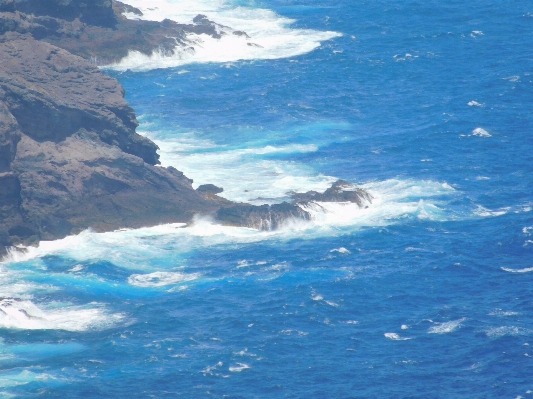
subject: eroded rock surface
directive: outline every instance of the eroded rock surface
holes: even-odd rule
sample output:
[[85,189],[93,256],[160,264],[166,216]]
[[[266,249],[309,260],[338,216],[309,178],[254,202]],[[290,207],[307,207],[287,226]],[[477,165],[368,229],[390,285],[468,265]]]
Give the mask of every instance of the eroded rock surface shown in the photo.
[[142,17],[142,11],[118,1],[102,0],[0,0],[0,33],[13,32],[32,35],[35,39],[45,41],[82,57],[99,66],[108,65],[117,63],[131,52],[137,52],[149,56],[155,53],[166,56],[175,55],[176,51],[194,53],[194,43],[187,38],[189,34],[205,34],[217,39],[228,32],[247,38],[248,34],[214,23],[201,14],[196,17],[193,24],[183,24],[167,19],[160,22],[128,19],[123,14],[128,13]]
[[307,221],[312,220],[312,215],[304,207],[310,203],[331,202],[348,202],[357,204],[361,208],[368,207],[372,202],[373,197],[366,191],[356,187],[352,184],[343,180],[337,180],[332,186],[322,193],[311,191],[304,193],[292,193],[292,203],[284,202],[280,204],[258,206],[244,203],[236,204],[223,204],[216,214],[216,219],[223,224],[233,226],[242,226],[267,231],[279,229],[285,224],[292,221]]
[[98,231],[107,231],[122,227],[138,227],[173,222],[188,222],[195,213],[209,213],[217,208],[216,202],[209,200],[192,188],[192,182],[176,169],[154,166],[158,163],[157,146],[134,131],[137,125],[134,112],[123,99],[123,90],[116,80],[104,74],[85,60],[47,43],[34,40],[31,36],[10,33],[0,38],[0,155],[0,245],[29,244],[45,239],[56,239],[90,227]]
[[206,34],[216,38],[229,33],[250,40],[247,34],[215,23],[202,15],[196,17],[193,24],[186,25],[168,20],[157,22],[126,19],[123,13],[141,16],[141,11],[117,1],[103,0],[0,0],[0,257],[7,246],[36,244],[41,240],[52,240],[90,228],[99,231],[140,227],[173,222],[190,222],[195,214],[213,214],[218,221],[226,225],[243,226],[264,230],[274,230],[291,220],[310,220],[312,215],[303,208],[310,202],[352,202],[363,208],[373,200],[367,192],[340,180],[324,192],[293,193],[291,203],[257,206],[229,201],[220,196],[222,188],[209,184],[193,189],[191,180],[175,169],[159,167],[158,148],[154,143],[136,133],[137,121],[134,112],[124,99],[124,91],[115,79],[103,74],[94,66],[117,62],[133,50],[149,56],[155,52],[173,54],[177,47],[187,48],[190,34]]
[[366,191],[360,188],[355,187],[353,184],[343,180],[338,180],[329,187],[325,192],[321,193],[314,191],[309,191],[305,193],[292,193],[293,204],[304,204],[310,202],[349,202],[356,203],[361,208],[362,208],[371,204],[373,197]]
[[310,214],[298,206],[285,202],[280,204],[268,205],[263,205],[259,206],[247,204],[236,204],[226,207],[221,207],[216,214],[216,219],[224,225],[248,227],[264,231],[276,230],[282,227],[286,223],[291,220],[311,220]]

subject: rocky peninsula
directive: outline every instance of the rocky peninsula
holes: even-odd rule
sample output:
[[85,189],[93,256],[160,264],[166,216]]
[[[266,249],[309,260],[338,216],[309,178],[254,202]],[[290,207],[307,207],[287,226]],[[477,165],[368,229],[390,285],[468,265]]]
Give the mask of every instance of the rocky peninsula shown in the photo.
[[292,202],[260,206],[233,203],[220,196],[223,189],[207,183],[194,190],[191,180],[173,167],[159,167],[158,147],[150,140],[136,133],[137,122],[135,113],[124,99],[124,90],[117,81],[101,72],[95,65],[115,63],[133,50],[149,55],[156,51],[174,52],[180,46],[187,46],[187,32],[220,35],[217,24],[200,15],[191,26],[167,20],[159,22],[126,19],[122,13],[140,13],[140,11],[117,1],[102,0],[0,0],[0,256],[6,253],[7,248],[18,245],[37,245],[40,240],[54,240],[91,228],[99,232],[177,222],[189,223],[195,214],[211,215],[221,223],[267,230],[279,228],[287,218],[308,220],[312,217],[301,205],[307,202],[322,201],[355,202],[362,208],[371,202],[371,196],[363,190],[354,188],[349,183],[340,181],[325,192],[292,193]]

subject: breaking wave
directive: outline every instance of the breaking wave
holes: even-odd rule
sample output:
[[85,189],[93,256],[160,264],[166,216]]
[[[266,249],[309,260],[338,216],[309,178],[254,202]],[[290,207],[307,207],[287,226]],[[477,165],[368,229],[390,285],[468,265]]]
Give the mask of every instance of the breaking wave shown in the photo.
[[124,315],[108,313],[103,306],[96,304],[92,304],[89,306],[65,306],[59,303],[56,307],[49,305],[46,307],[38,306],[31,301],[17,298],[2,298],[0,301],[0,328],[32,330],[63,330],[77,332],[89,330],[99,330],[109,328],[124,320]]
[[170,19],[180,23],[190,24],[197,15],[202,14],[217,24],[221,38],[214,38],[205,34],[186,34],[187,47],[177,46],[174,55],[169,55],[162,52],[154,52],[150,57],[137,51],[132,51],[118,63],[109,67],[120,70],[145,70],[159,68],[174,67],[194,62],[230,62],[240,60],[267,59],[275,59],[291,57],[307,53],[319,47],[321,42],[340,36],[337,32],[289,28],[294,20],[283,17],[270,10],[230,5],[226,2],[218,0],[189,1],[163,0],[127,0],[126,2],[142,11],[143,17],[128,12],[125,16],[132,19],[141,19],[159,21]]

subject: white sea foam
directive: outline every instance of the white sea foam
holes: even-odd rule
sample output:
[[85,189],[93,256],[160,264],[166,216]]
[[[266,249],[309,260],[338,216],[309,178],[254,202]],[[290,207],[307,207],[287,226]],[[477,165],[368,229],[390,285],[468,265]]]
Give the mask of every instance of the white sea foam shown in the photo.
[[496,210],[491,210],[480,205],[477,205],[475,211],[474,209],[474,214],[475,214],[482,217],[492,217],[499,216],[507,214],[510,209],[510,208],[507,207]]
[[468,101],[468,106],[473,106],[482,107],[485,105],[474,100],[473,100],[469,102]]
[[[27,369],[21,371],[17,368],[9,370],[0,373],[0,388],[7,388],[19,386],[34,382],[53,381],[56,383],[61,382],[67,382],[68,379],[55,376],[49,373],[34,371]],[[0,397],[4,398],[19,397],[21,395],[10,394],[0,390]]]
[[340,248],[336,248],[329,251],[332,252],[337,252],[343,254],[349,254],[352,252],[347,249],[343,247],[338,247]]
[[334,177],[318,174],[309,166],[292,162],[268,159],[263,159],[265,155],[276,155],[298,153],[308,153],[317,151],[317,146],[312,144],[296,144],[281,146],[250,147],[243,149],[228,149],[205,140],[198,140],[188,137],[178,139],[160,140],[145,132],[160,148],[161,162],[163,166],[173,166],[195,181],[195,186],[206,183],[211,183],[224,188],[223,196],[228,199],[239,202],[272,203],[271,199],[285,197],[289,191],[305,192],[309,190],[324,191],[336,180]]
[[91,329],[99,330],[108,328],[124,320],[124,315],[108,313],[103,306],[96,304],[92,304],[89,306],[62,306],[54,307],[50,306],[44,307],[35,305],[32,301],[13,298],[5,298],[0,300],[0,328],[31,330],[43,330],[54,329],[72,331],[83,331]]
[[501,267],[501,269],[507,272],[514,273],[526,273],[533,272],[533,267],[519,269],[515,269],[503,267]]
[[473,129],[472,134],[472,135],[482,137],[488,138],[493,136],[486,130],[480,127],[477,128]]
[[[289,28],[293,20],[281,16],[270,10],[239,6],[235,7],[223,0],[126,0],[127,3],[140,9],[143,13],[142,19],[158,21],[168,18],[180,23],[192,23],[193,18],[199,14],[205,15],[220,26],[216,28],[222,35],[219,40],[205,34],[188,34],[186,38],[187,45],[183,47],[176,47],[175,55],[171,56],[161,52],[148,56],[133,50],[117,64],[110,67],[118,69],[133,69],[142,70],[178,66],[193,62],[229,62],[239,60],[266,59],[275,59],[291,57],[309,52],[320,46],[322,42],[341,35],[336,32]],[[232,34],[235,31],[244,31],[249,36]],[[125,14],[129,18],[138,19],[139,15]]]
[[[360,186],[375,196],[373,202],[367,209],[361,209],[354,203],[315,203],[305,207],[314,219],[310,221],[296,220],[287,222],[282,229],[274,231],[259,231],[250,228],[222,226],[205,217],[197,217],[191,225],[185,228],[183,224],[170,224],[147,228],[101,233],[87,231],[55,241],[42,241],[38,248],[29,247],[26,254],[13,253],[7,262],[23,261],[53,254],[70,258],[80,262],[95,259],[107,260],[118,266],[135,270],[136,278],[130,279],[130,283],[141,284],[161,284],[183,277],[178,274],[162,275],[149,275],[163,270],[154,268],[154,260],[162,259],[166,262],[168,257],[179,257],[196,249],[223,244],[248,243],[266,240],[289,240],[297,236],[303,239],[312,239],[324,236],[341,235],[366,226],[384,226],[395,223],[406,217],[421,217],[433,220],[449,220],[450,216],[439,207],[431,203],[432,196],[454,195],[454,189],[443,183],[427,181],[391,180],[367,183]],[[310,187],[304,187],[304,192]]]
[[177,272],[163,272],[159,271],[161,272],[157,272],[146,274],[135,274],[131,275],[128,279],[128,283],[136,286],[145,287],[157,287],[189,281],[191,281],[196,279],[201,275],[197,273],[193,273],[189,274]]
[[388,332],[390,333],[385,333],[384,336],[389,339],[394,340],[402,341],[405,340],[409,340],[413,338],[403,337],[396,333],[392,333]]
[[494,316],[511,316],[518,315],[518,312],[510,311],[505,311],[501,309],[495,309],[489,313],[489,315]]
[[244,363],[236,363],[236,365],[230,366],[228,368],[230,372],[240,372],[246,369],[249,369],[250,367],[250,366]]
[[452,332],[461,326],[462,322],[467,319],[465,318],[460,318],[462,319],[454,320],[450,321],[441,323],[437,323],[433,326],[428,329],[428,333],[437,334],[441,334],[448,333]]
[[486,331],[486,335],[491,338],[498,338],[504,336],[516,336],[529,335],[533,334],[533,330],[521,327],[511,326],[503,326],[499,327],[495,327],[490,329]]

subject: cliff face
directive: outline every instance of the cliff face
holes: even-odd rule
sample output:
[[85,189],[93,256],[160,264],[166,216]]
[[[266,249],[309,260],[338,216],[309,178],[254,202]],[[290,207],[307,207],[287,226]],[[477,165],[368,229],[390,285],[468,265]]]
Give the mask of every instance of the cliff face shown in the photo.
[[112,0],[0,0],[0,11],[17,11],[38,16],[47,16],[70,21],[77,19],[88,24],[109,27],[114,27],[117,21],[112,8]]
[[[138,125],[134,112],[124,99],[124,91],[116,80],[103,74],[94,66],[97,58],[116,62],[133,49],[149,55],[155,50],[173,52],[177,43],[186,46],[186,33],[202,33],[220,37],[220,26],[200,15],[194,19],[194,25],[183,25],[167,20],[160,22],[126,20],[121,14],[125,11],[135,13],[141,12],[117,1],[112,3],[108,0],[0,0],[0,257],[6,252],[6,246],[35,244],[42,240],[52,240],[90,228],[100,231],[108,231],[120,228],[133,228],[173,222],[189,222],[196,213],[213,214],[222,224],[268,230],[280,228],[288,219],[311,220],[311,214],[303,209],[308,202],[352,201],[362,207],[371,202],[372,197],[363,190],[356,189],[346,182],[339,181],[323,193],[313,192],[292,195],[292,203],[257,206],[233,203],[217,195],[223,189],[210,184],[193,189],[191,180],[175,169],[158,167],[157,145],[134,132]],[[233,31],[236,35],[248,37],[244,32]],[[232,30],[224,26],[226,35]]]
[[123,90],[116,80],[103,74],[85,60],[47,43],[37,41],[28,36],[9,33],[0,38],[0,155],[0,245],[27,244],[43,239],[56,239],[90,227],[102,231],[125,227],[137,227],[173,222],[188,222],[196,212],[210,212],[216,208],[216,204],[206,199],[191,187],[192,182],[175,169],[153,166],[158,163],[157,147],[149,140],[135,133],[137,123],[134,112],[123,99]]

